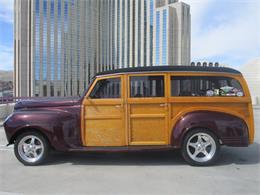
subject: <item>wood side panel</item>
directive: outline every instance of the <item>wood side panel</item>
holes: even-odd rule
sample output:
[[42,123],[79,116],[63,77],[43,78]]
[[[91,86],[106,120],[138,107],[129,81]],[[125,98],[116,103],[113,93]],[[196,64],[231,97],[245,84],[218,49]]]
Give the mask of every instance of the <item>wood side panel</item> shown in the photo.
[[[157,75],[165,75],[165,98],[129,98],[130,91],[129,84],[129,76],[136,76],[136,74],[129,74],[121,75],[122,83],[122,96],[124,97],[121,101],[122,107],[122,111],[117,111],[114,106],[120,102],[114,100],[98,101],[90,103],[86,97],[83,101],[82,106],[82,115],[81,119],[82,131],[82,141],[85,146],[87,134],[85,130],[86,124],[92,124],[93,121],[99,121],[103,118],[104,122],[109,119],[112,125],[118,123],[120,116],[124,126],[122,126],[124,134],[120,135],[121,141],[112,138],[110,139],[116,143],[108,142],[111,146],[117,143],[128,145],[161,145],[170,143],[170,135],[172,134],[172,130],[177,121],[184,115],[190,112],[202,110],[222,112],[234,115],[242,119],[246,122],[249,129],[249,142],[252,143],[254,138],[254,132],[253,113],[250,93],[246,83],[242,76],[237,74],[219,73],[209,73],[178,72],[174,73],[152,73],[138,74],[138,76]],[[245,96],[243,97],[171,97],[170,82],[170,76],[222,76],[234,78],[239,81],[243,88]],[[164,126],[165,132],[158,133],[157,130],[162,127],[161,124],[163,116],[165,122]],[[111,78],[115,76],[103,76],[97,79]],[[107,136],[105,128],[109,128],[104,126],[104,130],[103,134]],[[158,106],[163,103],[167,105],[164,107]],[[111,135],[118,136],[112,132],[110,128]],[[89,91],[91,91],[96,82],[95,82]],[[102,110],[102,114],[99,113],[98,109]],[[95,140],[99,139],[94,136]],[[150,142],[146,141],[150,138]],[[112,105],[113,107],[108,107]]]
[[[125,94],[122,86],[126,86],[124,81],[123,76],[115,76],[121,78],[121,98],[109,99],[94,99],[88,98],[88,96],[98,80],[104,79],[106,78],[98,78],[94,83],[92,87],[85,97],[83,101],[83,107],[84,107],[82,115],[84,127],[83,125],[83,134],[84,146],[126,146],[127,144],[125,124]],[[112,76],[107,78],[113,78]]]
[[128,89],[127,103],[128,105],[128,113],[129,145],[169,145],[168,138],[168,118],[167,89],[167,74],[163,73],[155,73],[149,74],[129,74],[128,77],[127,82],[130,83],[130,76],[164,76],[164,81],[165,85],[164,87],[165,97],[143,97],[139,98],[137,97],[133,98],[129,97],[130,91],[130,86]]

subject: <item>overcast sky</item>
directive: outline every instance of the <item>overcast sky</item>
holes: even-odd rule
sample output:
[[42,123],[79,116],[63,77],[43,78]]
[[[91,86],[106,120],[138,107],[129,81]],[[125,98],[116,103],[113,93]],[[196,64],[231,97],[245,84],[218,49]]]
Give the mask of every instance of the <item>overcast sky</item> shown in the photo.
[[[248,62],[253,59],[260,57],[260,0],[182,0],[191,6],[192,29],[191,38],[192,61],[207,61],[218,62],[235,67],[238,67]],[[0,0],[0,70],[13,70],[13,0]]]

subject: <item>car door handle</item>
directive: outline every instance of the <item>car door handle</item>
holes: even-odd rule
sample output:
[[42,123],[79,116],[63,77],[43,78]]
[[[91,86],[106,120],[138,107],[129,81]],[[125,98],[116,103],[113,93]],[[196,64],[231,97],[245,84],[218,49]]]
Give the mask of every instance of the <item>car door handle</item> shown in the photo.
[[123,106],[121,105],[115,105],[116,108],[121,108]]
[[167,103],[163,103],[158,106],[162,107],[166,107],[167,105]]

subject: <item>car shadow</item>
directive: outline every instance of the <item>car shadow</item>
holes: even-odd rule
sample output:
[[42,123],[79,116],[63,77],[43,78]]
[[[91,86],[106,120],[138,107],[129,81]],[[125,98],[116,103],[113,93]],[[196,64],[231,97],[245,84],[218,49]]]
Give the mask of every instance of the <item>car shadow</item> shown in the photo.
[[56,153],[52,153],[48,161],[45,165],[61,164],[66,163],[70,163],[74,165],[116,165],[129,166],[134,165],[132,166],[141,165],[172,165],[185,164],[181,156],[180,151],[176,150],[174,151],[162,151],[158,152],[158,151],[154,152],[150,151],[142,152],[86,152]]
[[260,162],[260,144],[256,142],[255,143],[251,145],[248,147],[223,147],[221,148],[220,157],[217,164],[220,165],[233,164],[242,165],[259,164]]
[[[182,158],[180,150],[175,150],[173,151],[159,151],[153,152],[152,151],[138,152],[102,152],[52,152],[48,161],[48,162],[43,165],[52,165],[65,164],[69,163],[73,165],[80,165],[111,166],[115,165],[126,166],[147,166],[151,165],[153,166],[176,165],[184,165],[188,164]],[[214,166],[222,166],[232,164],[241,165],[260,164],[260,143],[255,143],[247,147],[222,147],[220,153],[218,160]]]

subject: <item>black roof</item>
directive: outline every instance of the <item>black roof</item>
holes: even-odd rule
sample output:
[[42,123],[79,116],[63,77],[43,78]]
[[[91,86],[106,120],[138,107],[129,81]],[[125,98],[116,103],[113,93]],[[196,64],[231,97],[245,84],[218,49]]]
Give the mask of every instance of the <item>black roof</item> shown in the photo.
[[227,73],[240,74],[242,73],[234,69],[225,67],[211,67],[205,66],[207,67],[199,66],[177,66],[170,65],[166,66],[156,66],[138,67],[124,68],[106,71],[98,73],[95,75],[98,76],[110,74],[126,73],[141,72],[214,72]]

